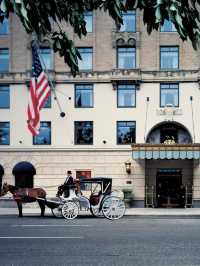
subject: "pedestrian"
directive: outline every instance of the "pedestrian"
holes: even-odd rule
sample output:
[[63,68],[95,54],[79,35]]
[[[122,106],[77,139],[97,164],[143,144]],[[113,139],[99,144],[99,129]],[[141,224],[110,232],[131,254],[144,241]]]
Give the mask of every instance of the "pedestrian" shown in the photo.
[[66,187],[64,193],[64,197],[69,197],[69,193],[70,189],[74,189],[75,187],[75,181],[72,175],[72,173],[69,169],[67,172],[67,176],[64,183],[65,187]]

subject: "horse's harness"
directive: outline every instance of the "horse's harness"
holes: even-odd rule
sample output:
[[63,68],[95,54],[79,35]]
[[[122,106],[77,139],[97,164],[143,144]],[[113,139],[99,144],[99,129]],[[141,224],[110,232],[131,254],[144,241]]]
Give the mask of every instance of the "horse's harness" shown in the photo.
[[28,188],[24,188],[24,191],[20,193],[21,192],[17,192],[13,193],[13,198],[16,200],[20,200],[24,198],[25,197],[31,197],[29,196],[29,192]]

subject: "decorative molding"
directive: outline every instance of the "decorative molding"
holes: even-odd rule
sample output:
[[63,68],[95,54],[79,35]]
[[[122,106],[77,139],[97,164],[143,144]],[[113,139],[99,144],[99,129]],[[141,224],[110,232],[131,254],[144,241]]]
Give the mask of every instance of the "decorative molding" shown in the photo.
[[[57,72],[51,69],[48,73],[52,81],[53,81],[57,84],[68,84],[81,83],[79,82],[86,83],[109,83],[113,80],[126,80],[126,81],[130,80],[139,81],[143,83],[152,83],[169,82],[167,83],[174,82],[184,82],[182,83],[191,82],[195,82],[200,85],[198,70],[187,70],[165,71],[158,71],[154,70],[150,71],[143,71],[140,69],[113,69],[108,71],[97,71],[79,72],[75,79],[70,72]],[[31,70],[28,70],[24,72],[14,72],[0,73],[0,84],[28,84],[31,76]]]
[[181,108],[175,107],[171,107],[173,106],[167,107],[168,106],[162,108],[158,108],[156,111],[157,116],[158,115],[165,116],[169,117],[170,115],[170,117],[176,115],[183,115],[183,112]]
[[113,48],[115,48],[119,46],[134,46],[139,47],[140,45],[140,32],[128,32],[112,31],[112,44]]

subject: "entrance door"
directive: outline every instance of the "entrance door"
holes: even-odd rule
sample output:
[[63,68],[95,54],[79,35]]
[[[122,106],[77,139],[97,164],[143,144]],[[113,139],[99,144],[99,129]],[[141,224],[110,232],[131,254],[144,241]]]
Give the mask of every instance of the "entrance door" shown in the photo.
[[181,169],[171,169],[166,168],[168,169],[159,169],[157,172],[156,192],[157,198],[157,206],[160,207],[181,207],[182,203],[181,200],[182,196],[181,194],[182,176]]

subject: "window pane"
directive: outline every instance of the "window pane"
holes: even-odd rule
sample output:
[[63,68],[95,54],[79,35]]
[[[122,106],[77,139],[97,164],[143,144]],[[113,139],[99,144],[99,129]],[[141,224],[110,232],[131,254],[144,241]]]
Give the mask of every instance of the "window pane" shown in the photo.
[[51,122],[40,122],[40,131],[39,135],[33,137],[33,144],[36,145],[50,145],[51,143]]
[[8,122],[0,122],[0,145],[9,145],[10,143],[10,123]]
[[93,30],[93,16],[92,12],[85,12],[84,14],[84,18],[86,22],[86,29],[88,33],[91,33]]
[[174,25],[171,21],[165,20],[163,26],[161,26],[161,32],[176,32],[176,29]]
[[83,60],[78,60],[79,69],[82,70],[92,70],[92,61],[93,49],[91,48],[80,48],[78,49],[81,55],[82,59]]
[[177,47],[162,47],[160,48],[161,60],[160,65],[161,69],[178,69],[179,64],[178,59],[179,61],[179,48]]
[[0,72],[5,72],[9,71],[9,49],[5,48],[1,48],[0,51]]
[[135,59],[136,61],[135,54],[135,47],[129,47],[127,48],[119,48],[117,49],[118,53],[118,68],[125,69],[132,69],[136,67],[136,64]]
[[176,108],[179,104],[179,91],[178,84],[161,84],[161,107],[165,107],[166,105],[171,106],[176,106]]
[[75,122],[75,144],[93,144],[93,122],[91,121],[86,121],[82,122]]
[[135,89],[135,85],[119,85],[118,88],[117,99],[118,107],[135,107],[136,103],[135,94],[136,93]]
[[120,29],[121,32],[135,32],[136,30],[136,12],[132,10],[133,11],[127,11],[127,13],[123,13],[123,24]]
[[121,122],[117,122],[117,144],[128,144],[135,143],[135,125],[136,125],[134,121],[119,121]]
[[42,108],[51,108],[51,94],[50,94],[46,102],[45,103]]
[[77,85],[75,88],[75,107],[93,107],[93,89],[92,85]]
[[9,30],[8,27],[8,19],[6,18],[5,17],[3,23],[0,23],[0,35],[7,35]]
[[52,53],[50,48],[40,48],[39,52],[41,64],[42,64],[42,68],[45,70],[46,69],[51,70],[49,69],[53,69],[53,66]]
[[0,108],[9,108],[10,106],[10,90],[8,86],[0,86]]

